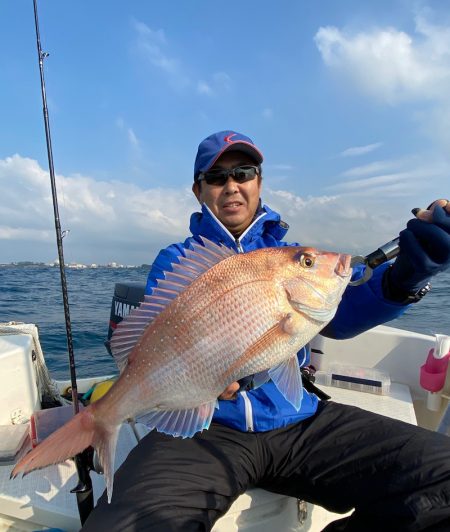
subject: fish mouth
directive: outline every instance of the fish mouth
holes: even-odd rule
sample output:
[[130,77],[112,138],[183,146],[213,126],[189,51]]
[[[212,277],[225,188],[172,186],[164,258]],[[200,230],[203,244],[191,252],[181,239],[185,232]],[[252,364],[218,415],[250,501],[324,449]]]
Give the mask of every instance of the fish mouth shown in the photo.
[[352,273],[351,262],[352,257],[348,254],[339,254],[338,260],[336,265],[334,271],[339,277],[344,278],[350,277]]

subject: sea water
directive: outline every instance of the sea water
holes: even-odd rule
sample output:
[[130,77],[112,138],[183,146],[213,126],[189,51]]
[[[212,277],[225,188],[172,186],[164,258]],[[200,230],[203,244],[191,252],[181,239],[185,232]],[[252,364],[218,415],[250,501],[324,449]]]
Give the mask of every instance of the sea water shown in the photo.
[[[68,354],[60,274],[58,267],[36,266],[19,267],[8,266],[0,268],[0,322],[16,321],[36,324],[39,329],[39,334],[47,365],[55,379],[69,378]],[[112,298],[116,282],[146,282],[148,268],[100,268],[66,269],[71,326],[77,373],[78,377],[98,376],[117,372],[116,366],[104,345],[107,336]]]
[[[40,266],[2,266],[0,270],[0,322],[14,321],[38,324],[40,337],[47,364],[54,378],[68,378],[69,374],[65,323],[61,291],[59,268]],[[132,281],[145,283],[149,268],[110,268],[67,269],[66,274],[69,296],[70,314],[78,377],[98,376],[117,372],[115,364],[103,345],[107,335],[111,304],[115,283]],[[450,335],[450,271],[435,277],[432,291],[420,302],[411,306],[404,316],[388,324],[396,327],[432,335],[438,332],[444,334]]]

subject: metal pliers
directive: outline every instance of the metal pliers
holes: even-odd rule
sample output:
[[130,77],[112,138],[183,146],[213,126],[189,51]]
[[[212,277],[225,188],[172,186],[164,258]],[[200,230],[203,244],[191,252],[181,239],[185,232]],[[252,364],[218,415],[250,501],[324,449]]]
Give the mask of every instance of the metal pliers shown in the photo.
[[351,267],[353,267],[358,264],[362,264],[366,266],[363,276],[359,279],[349,282],[349,286],[357,286],[365,283],[372,277],[373,269],[378,266],[394,258],[398,255],[400,250],[399,245],[399,236],[380,247],[375,251],[366,256],[353,256],[350,263]]

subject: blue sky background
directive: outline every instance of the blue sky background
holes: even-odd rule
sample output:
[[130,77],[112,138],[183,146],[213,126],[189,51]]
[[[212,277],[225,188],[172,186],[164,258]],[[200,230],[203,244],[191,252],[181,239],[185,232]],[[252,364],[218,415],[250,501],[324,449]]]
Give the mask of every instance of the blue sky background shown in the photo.
[[[71,231],[65,242],[66,261],[133,264],[150,263],[161,246],[186,238],[189,214],[198,207],[191,191],[193,161],[199,141],[216,130],[233,129],[251,136],[265,155],[263,201],[280,212],[291,227],[289,240],[325,248],[365,253],[396,236],[410,217],[411,207],[424,207],[437,197],[448,197],[450,166],[450,4],[445,1],[275,1],[136,1],[39,0],[39,10],[42,48],[50,53],[45,70],[62,227]],[[0,75],[0,263],[21,260],[55,260],[56,252],[36,50],[32,0],[4,0],[0,5],[0,40],[2,52]]]

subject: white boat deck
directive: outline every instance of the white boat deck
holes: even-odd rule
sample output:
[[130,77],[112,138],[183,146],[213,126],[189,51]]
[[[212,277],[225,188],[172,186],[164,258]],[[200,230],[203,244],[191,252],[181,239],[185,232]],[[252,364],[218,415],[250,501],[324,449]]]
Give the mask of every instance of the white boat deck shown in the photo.
[[[52,527],[70,531],[79,530],[80,524],[75,495],[69,492],[77,485],[78,477],[73,460],[67,460],[66,462],[31,473],[21,478],[9,479],[13,465],[0,466],[0,502],[1,514],[20,521],[28,521],[34,524],[33,530]],[[128,424],[121,427],[119,438],[120,443],[117,447],[115,465],[117,469],[128,455],[131,449],[137,444],[137,440],[132,429]],[[102,476],[91,472],[95,502],[104,491],[105,485]],[[5,530],[2,526],[0,520],[0,531]]]
[[341,388],[328,386],[321,386],[319,387],[331,396],[331,400],[344,404],[356,406],[375,413],[393,418],[416,425],[417,423],[413,404],[409,388],[405,385],[396,383],[392,383],[390,387],[390,391],[389,395],[375,395],[370,393],[358,392]]
[[[46,468],[38,472],[33,472],[23,478],[9,479],[12,466],[0,466],[0,530],[38,530],[51,527],[60,528],[68,532],[79,530],[80,526],[75,496],[69,492],[77,483],[77,474],[72,460],[61,464]],[[227,514],[216,523],[213,532],[233,532],[244,525],[246,532],[254,530],[259,532],[278,530],[282,532],[294,530],[314,531],[320,530],[337,516],[317,507],[309,506],[308,517],[302,526],[297,521],[298,508],[296,500],[254,489],[241,496],[232,506]],[[391,384],[390,393],[387,397],[333,387],[321,386],[335,401],[356,406],[411,423],[416,423],[412,399],[408,387],[400,384]],[[121,430],[116,456],[116,468],[124,461],[129,452],[138,442],[134,432],[130,426],[126,425]],[[95,501],[100,496],[104,489],[103,477],[92,472]]]

